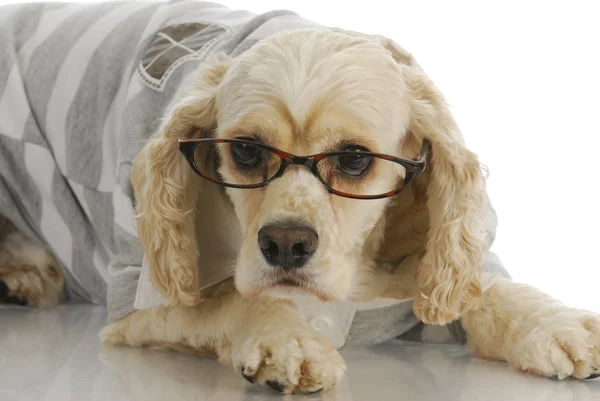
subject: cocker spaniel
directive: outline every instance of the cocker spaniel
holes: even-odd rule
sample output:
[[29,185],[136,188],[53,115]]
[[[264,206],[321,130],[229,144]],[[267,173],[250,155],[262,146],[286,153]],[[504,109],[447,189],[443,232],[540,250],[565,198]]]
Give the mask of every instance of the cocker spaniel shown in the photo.
[[[506,361],[517,369],[559,379],[596,377],[600,368],[600,315],[571,308],[530,286],[499,277],[486,284],[482,276],[482,257],[488,246],[483,226],[486,204],[485,179],[478,157],[468,149],[441,93],[408,53],[390,40],[347,31],[311,28],[282,32],[261,41],[238,56],[207,63],[197,71],[197,79],[136,157],[131,176],[136,200],[137,229],[154,287],[163,295],[166,305],[133,312],[103,328],[100,337],[104,343],[158,348],[214,356],[248,380],[290,394],[332,389],[344,374],[345,365],[335,346],[317,334],[299,314],[289,295],[306,295],[327,302],[338,300],[365,301],[384,298],[414,300],[414,313],[423,322],[436,326],[459,320],[467,335],[467,343],[477,358]],[[50,254],[18,232],[9,221],[1,222],[0,295],[4,302],[25,302],[32,306],[54,305],[64,297],[64,278]],[[206,288],[203,284],[204,261],[200,243],[218,231],[239,246],[232,278]],[[206,210],[208,196],[219,209]]]

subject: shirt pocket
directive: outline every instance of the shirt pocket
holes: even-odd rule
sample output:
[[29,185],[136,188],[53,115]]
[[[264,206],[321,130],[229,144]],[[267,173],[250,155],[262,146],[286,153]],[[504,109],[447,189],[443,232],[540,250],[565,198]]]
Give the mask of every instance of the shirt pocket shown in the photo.
[[166,26],[159,30],[154,39],[143,54],[137,69],[138,74],[147,86],[159,92],[163,91],[174,71],[185,62],[191,60],[204,60],[219,41],[233,30],[229,27],[211,22],[185,22]]

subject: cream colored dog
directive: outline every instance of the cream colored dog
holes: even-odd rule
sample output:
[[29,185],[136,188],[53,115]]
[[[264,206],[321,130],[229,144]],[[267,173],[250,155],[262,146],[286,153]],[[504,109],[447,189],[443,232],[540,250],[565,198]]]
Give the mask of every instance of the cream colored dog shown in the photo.
[[[248,379],[292,394],[333,388],[344,373],[345,363],[330,342],[317,336],[281,293],[308,292],[326,301],[340,299],[364,301],[380,298],[414,299],[414,313],[427,324],[444,324],[459,318],[468,336],[468,344],[478,358],[507,361],[517,369],[546,376],[592,378],[600,368],[600,315],[570,308],[529,286],[498,278],[485,292],[481,280],[481,263],[486,244],[484,235],[485,183],[477,156],[467,148],[441,94],[410,56],[395,44],[380,38],[323,29],[285,32],[261,42],[236,59],[219,61],[201,68],[195,84],[137,157],[132,178],[136,194],[139,234],[149,263],[152,283],[167,298],[168,306],[135,312],[105,328],[100,335],[104,343],[172,349],[183,352],[214,355]],[[282,176],[258,189],[240,189],[217,186],[197,176],[178,150],[178,141],[191,135],[195,138],[248,139],[300,156],[355,147],[417,161],[425,140],[432,144],[426,170],[398,195],[375,200],[352,199],[332,194],[306,166],[290,165]],[[207,197],[221,199],[225,216],[236,216],[243,236],[233,279],[201,291],[203,265],[200,243],[222,226],[216,217],[204,219]],[[270,242],[262,244],[264,230],[274,228],[269,241],[286,241],[301,245],[302,261],[293,265],[267,255]],[[373,192],[403,178],[394,170],[376,169],[356,185]],[[230,183],[244,183],[245,173],[229,154],[221,152],[217,175]],[[6,259],[6,248],[0,252],[0,265],[42,265],[37,262]],[[410,255],[405,269],[389,268],[402,255]],[[16,267],[6,274],[23,275]],[[45,288],[41,299],[50,296]]]

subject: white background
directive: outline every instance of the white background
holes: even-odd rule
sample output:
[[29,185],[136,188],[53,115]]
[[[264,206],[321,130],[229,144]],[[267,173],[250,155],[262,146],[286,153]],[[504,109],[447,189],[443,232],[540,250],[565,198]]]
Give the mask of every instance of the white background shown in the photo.
[[[600,311],[600,204],[598,152],[600,145],[600,3],[593,1],[427,1],[364,1],[353,3],[347,1],[239,1],[221,0],[224,5],[261,12],[277,9],[290,9],[321,24],[388,36],[412,53],[445,94],[470,148],[479,154],[481,161],[489,167],[488,189],[500,220],[494,251],[498,253],[515,280],[530,283],[574,306]],[[0,4],[19,1],[0,0]]]

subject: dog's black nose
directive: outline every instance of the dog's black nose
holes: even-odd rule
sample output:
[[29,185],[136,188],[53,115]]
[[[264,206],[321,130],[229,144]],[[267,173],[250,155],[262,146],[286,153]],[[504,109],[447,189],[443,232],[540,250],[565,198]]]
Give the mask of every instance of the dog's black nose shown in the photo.
[[302,267],[314,253],[318,246],[318,235],[312,228],[300,226],[281,224],[275,224],[262,227],[259,231],[258,236],[258,244],[267,262],[271,265],[288,270]]

